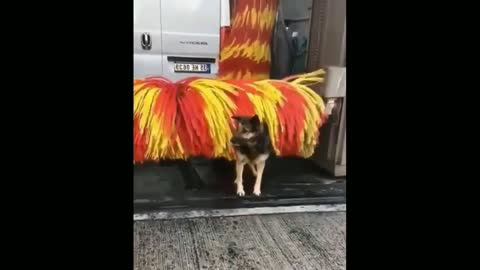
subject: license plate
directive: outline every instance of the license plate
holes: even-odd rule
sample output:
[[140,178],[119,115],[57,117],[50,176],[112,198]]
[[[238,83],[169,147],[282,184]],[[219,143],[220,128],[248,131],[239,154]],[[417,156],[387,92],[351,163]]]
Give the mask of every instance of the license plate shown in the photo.
[[210,73],[210,64],[191,64],[179,63],[175,63],[174,66],[174,72],[181,73]]

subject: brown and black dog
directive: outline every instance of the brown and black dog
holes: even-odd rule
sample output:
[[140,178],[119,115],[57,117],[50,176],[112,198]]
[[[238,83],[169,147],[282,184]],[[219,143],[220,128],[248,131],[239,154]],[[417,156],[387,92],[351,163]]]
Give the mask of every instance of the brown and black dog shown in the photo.
[[233,118],[237,123],[237,128],[233,135],[231,142],[235,150],[236,158],[236,178],[234,182],[236,185],[236,192],[238,196],[244,196],[245,194],[243,186],[243,170],[245,165],[248,164],[256,178],[254,186],[253,194],[260,197],[261,191],[261,186],[263,173],[266,161],[272,152],[272,146],[267,125],[261,122],[258,116],[256,115],[251,117],[243,116],[234,116]]

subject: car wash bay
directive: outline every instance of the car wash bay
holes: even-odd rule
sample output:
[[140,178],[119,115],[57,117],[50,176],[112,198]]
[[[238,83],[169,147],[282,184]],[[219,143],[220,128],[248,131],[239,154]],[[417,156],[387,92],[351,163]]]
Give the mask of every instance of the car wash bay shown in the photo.
[[[245,197],[240,198],[235,195],[233,182],[235,177],[234,163],[223,160],[209,160],[195,159],[189,163],[177,161],[134,165],[134,212],[138,214],[170,210],[216,209],[249,208],[264,206],[287,206],[313,204],[320,205],[341,204],[345,203],[345,178],[337,178],[318,168],[313,160],[318,164],[319,157],[314,157],[310,159],[290,158],[271,158],[267,162],[262,183],[262,194],[259,198],[252,196],[254,178],[248,169],[245,169],[244,176]],[[293,73],[300,73],[331,65],[344,66],[344,46],[340,46],[344,40],[342,35],[327,35],[331,32],[340,33],[344,30],[343,24],[333,20],[345,20],[344,7],[339,5],[345,1],[319,1],[303,0],[301,1],[282,1],[281,15],[284,19],[279,21],[275,27],[272,60],[279,69],[271,71],[280,78]],[[328,122],[322,129],[319,155],[330,156],[329,153],[342,152],[337,149],[342,140],[333,138],[342,138],[340,124],[344,124],[344,106],[337,106]],[[337,93],[342,91],[335,90],[333,95],[340,105],[343,101]],[[291,55],[287,58],[279,58],[274,55]],[[309,43],[309,50],[302,45]],[[333,85],[342,85],[334,81]],[[333,27],[335,31],[329,31]],[[333,52],[330,48],[336,48]],[[287,40],[290,45],[286,45]]]
[[[335,106],[326,124],[322,127],[318,151],[310,159],[290,158],[271,158],[267,161],[262,183],[262,195],[258,197],[252,195],[254,178],[248,167],[244,171],[245,197],[236,197],[234,184],[235,174],[234,161],[194,159],[189,162],[167,161],[134,166],[134,270],[164,269],[346,269],[346,250],[345,177],[333,177],[332,175],[345,175],[345,90],[344,75],[346,70],[336,68],[327,72],[326,84],[336,86],[313,89],[324,97],[326,102],[334,102]],[[283,8],[275,27],[272,49],[272,78],[282,78],[291,74],[312,71],[322,67],[345,67],[343,24],[336,21],[345,19],[343,0],[282,0]]]

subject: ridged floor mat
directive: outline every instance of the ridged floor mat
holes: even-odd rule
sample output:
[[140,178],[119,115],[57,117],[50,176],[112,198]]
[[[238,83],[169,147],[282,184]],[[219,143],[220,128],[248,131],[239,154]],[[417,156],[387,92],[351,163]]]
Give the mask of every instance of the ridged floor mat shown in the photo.
[[308,160],[291,158],[285,159],[272,158],[267,163],[262,184],[262,196],[256,197],[251,195],[254,179],[252,174],[246,168],[244,174],[244,185],[246,196],[241,198],[235,196],[233,182],[235,175],[234,164],[223,160],[216,160],[212,161],[198,160],[193,161],[194,172],[183,162],[166,162],[158,164],[150,164],[136,165],[134,171],[134,213],[141,213],[171,209],[193,209],[232,208],[285,205],[318,204],[345,203],[345,178],[339,179],[330,177],[314,166],[312,162]]

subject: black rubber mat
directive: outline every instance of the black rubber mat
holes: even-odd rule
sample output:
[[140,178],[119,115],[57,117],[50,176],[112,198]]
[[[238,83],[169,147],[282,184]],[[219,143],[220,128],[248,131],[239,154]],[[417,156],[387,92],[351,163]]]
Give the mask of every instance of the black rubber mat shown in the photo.
[[223,160],[216,160],[210,161],[198,159],[192,161],[190,166],[185,162],[164,162],[157,164],[150,164],[136,165],[134,169],[134,213],[141,213],[171,209],[213,209],[288,205],[345,203],[345,179],[332,178],[320,170],[309,160],[292,158],[272,158],[267,162],[262,183],[262,194],[259,198],[252,195],[254,178],[248,169],[245,169],[244,178],[245,197],[240,198],[235,195],[233,182],[235,177],[234,164]]

